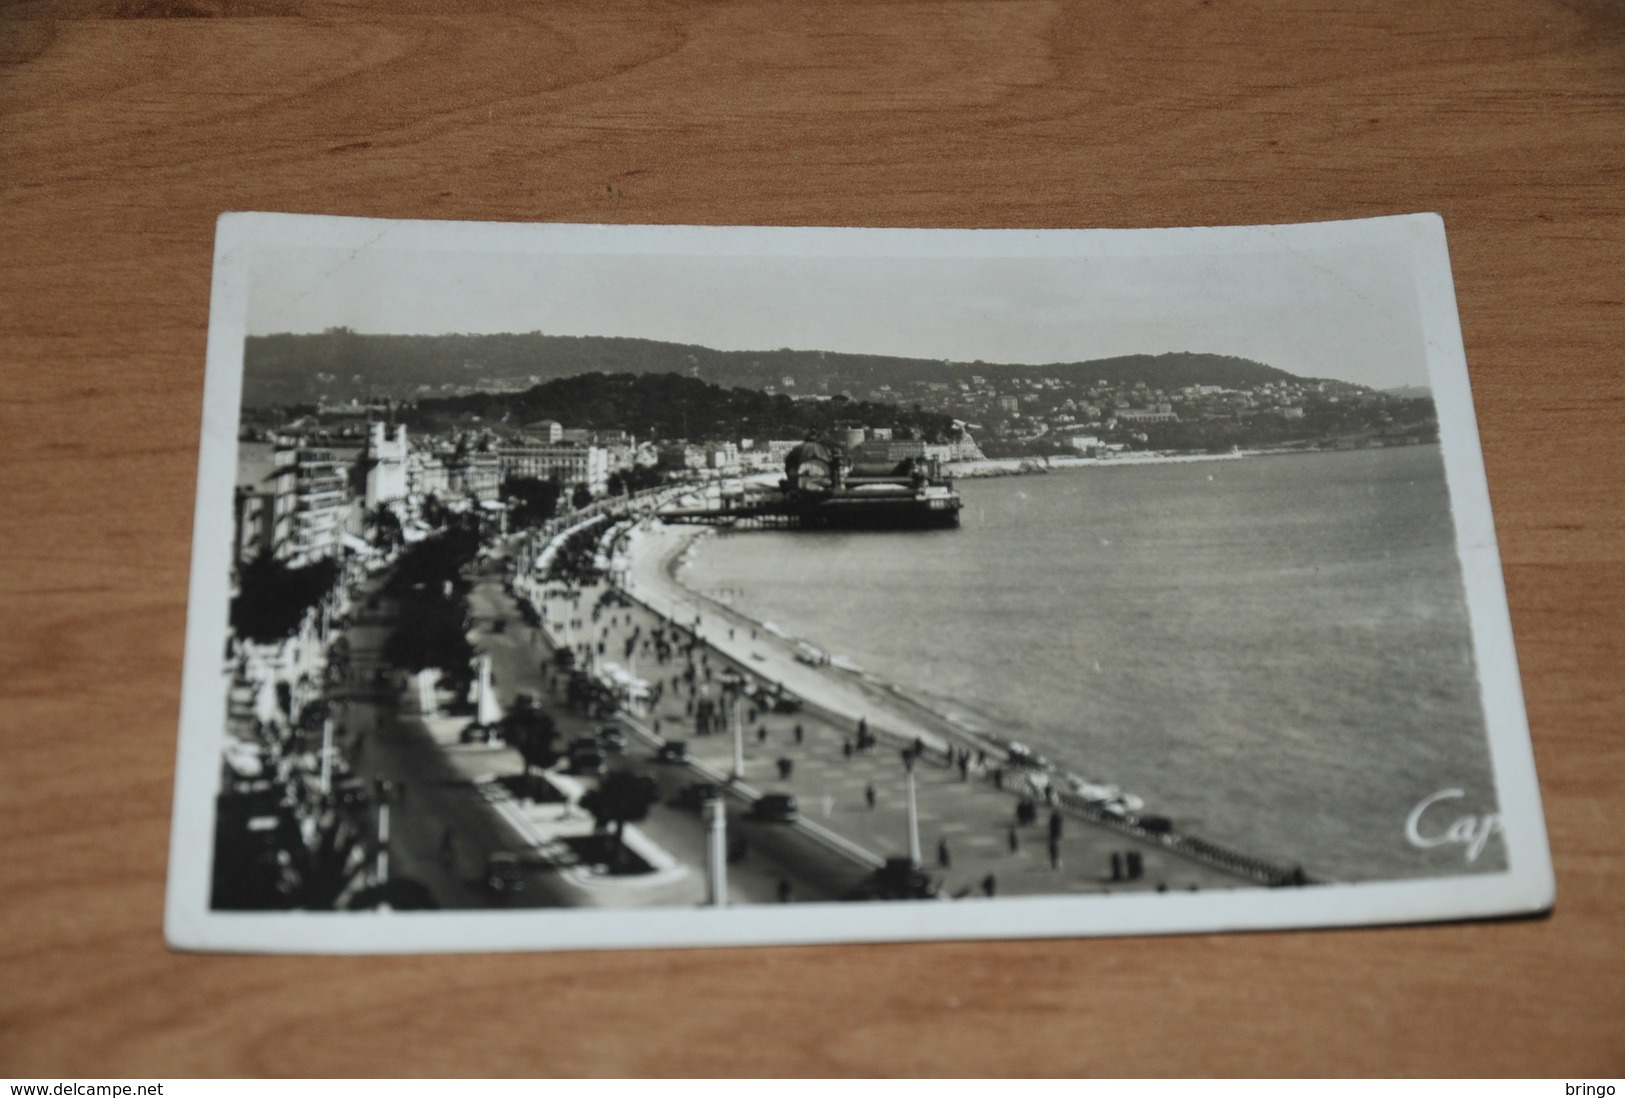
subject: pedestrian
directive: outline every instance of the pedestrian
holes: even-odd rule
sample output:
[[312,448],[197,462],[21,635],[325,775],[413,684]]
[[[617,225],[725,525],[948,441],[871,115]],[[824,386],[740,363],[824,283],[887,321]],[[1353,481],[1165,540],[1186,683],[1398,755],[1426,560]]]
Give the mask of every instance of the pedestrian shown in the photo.
[[952,860],[950,848],[946,837],[942,837],[939,841],[937,852],[939,867],[943,869],[951,868]]
[[1016,827],[1013,826],[1008,829],[1007,836],[1007,843],[1008,853],[1013,856],[1019,853],[1020,843],[1019,833]]
[[791,884],[788,879],[781,878],[778,883],[777,890],[778,901],[781,903],[788,903],[793,901],[793,889]]
[[1053,837],[1049,840],[1048,847],[1048,851],[1051,870],[1059,871],[1061,867],[1060,843],[1058,838]]
[[782,757],[777,760],[777,767],[781,781],[788,781],[793,773],[794,763],[792,759],[786,757]]
[[961,754],[958,765],[962,782],[968,782],[969,758],[968,752]]
[[868,783],[865,789],[865,797],[868,808],[872,811],[876,807],[877,797],[876,791],[872,783]]
[[1060,815],[1058,811],[1052,810],[1048,823],[1048,834],[1052,840],[1059,840],[1063,832],[1063,823]]
[[765,743],[768,734],[765,725],[758,728],[757,738],[759,743]]
[[996,788],[1001,791],[1004,789],[1004,771],[1002,767],[996,767],[993,772],[993,776]]
[[843,740],[843,758],[849,761],[853,753],[853,745],[850,737]]
[[793,731],[794,741],[798,746],[803,743],[804,735],[804,730],[802,724],[798,722],[794,726]]
[[442,864],[449,866],[455,861],[455,848],[452,830],[449,825],[444,828],[441,839],[439,851],[439,858]]
[[988,898],[994,898],[996,894],[997,886],[996,876],[990,872],[983,880],[981,885],[984,896]]

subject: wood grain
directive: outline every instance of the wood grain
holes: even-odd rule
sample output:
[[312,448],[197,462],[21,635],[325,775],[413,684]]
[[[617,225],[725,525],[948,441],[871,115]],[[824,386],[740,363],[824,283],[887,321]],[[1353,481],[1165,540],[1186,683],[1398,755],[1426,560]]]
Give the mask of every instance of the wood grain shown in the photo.
[[[1170,0],[1134,5],[1035,2],[414,4],[288,0],[69,0],[0,4],[0,721],[0,1075],[311,1075],[1474,1074],[1584,1077],[1625,1072],[1625,879],[1621,862],[1625,627],[1621,338],[1625,12],[1615,3]],[[1141,226],[1317,220],[1428,209],[1444,213],[1559,881],[1557,913],[1542,921],[1388,930],[1143,939],[598,954],[331,959],[175,955],[160,936],[214,217],[234,208],[461,219],[1009,227]]]

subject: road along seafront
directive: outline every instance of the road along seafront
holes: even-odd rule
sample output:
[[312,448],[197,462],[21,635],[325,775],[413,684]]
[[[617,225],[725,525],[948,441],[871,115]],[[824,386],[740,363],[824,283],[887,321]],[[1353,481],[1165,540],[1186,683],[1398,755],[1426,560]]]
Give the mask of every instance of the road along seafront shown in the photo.
[[[798,641],[683,586],[675,576],[680,563],[708,532],[626,520],[608,531],[601,542],[624,600],[594,627],[593,644],[630,666],[616,668],[662,686],[651,705],[622,719],[658,740],[685,739],[697,764],[725,777],[735,772],[733,736],[701,733],[694,715],[699,699],[719,696],[722,677],[733,674],[753,684],[758,701],[743,718],[741,786],[796,796],[803,817],[878,859],[916,853],[951,895],[1036,895],[1303,883],[1300,874],[1174,831],[1166,821],[1069,787],[1064,776],[1011,745],[961,729],[836,657],[819,661]],[[918,747],[921,760],[912,768],[919,824],[915,851],[906,823],[909,776],[899,749]],[[768,700],[782,691],[797,700],[797,712],[776,712]],[[657,663],[653,637],[658,631],[679,654]],[[595,605],[602,592],[585,593]]]

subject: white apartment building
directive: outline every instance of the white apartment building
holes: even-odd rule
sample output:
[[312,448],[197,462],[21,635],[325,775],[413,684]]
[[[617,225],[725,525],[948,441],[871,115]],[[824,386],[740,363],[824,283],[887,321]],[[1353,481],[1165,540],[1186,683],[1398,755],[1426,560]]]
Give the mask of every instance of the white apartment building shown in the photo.
[[567,486],[584,485],[593,496],[602,496],[608,491],[609,452],[599,446],[527,440],[500,445],[495,451],[505,477],[524,477],[542,480],[556,480]]

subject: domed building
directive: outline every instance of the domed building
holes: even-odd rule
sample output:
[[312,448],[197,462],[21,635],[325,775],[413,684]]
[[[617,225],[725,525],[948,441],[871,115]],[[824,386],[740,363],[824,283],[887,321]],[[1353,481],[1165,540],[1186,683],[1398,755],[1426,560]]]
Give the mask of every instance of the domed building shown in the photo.
[[827,492],[835,487],[839,457],[818,441],[810,439],[793,448],[787,455],[785,462],[786,479],[785,484],[788,489],[815,492]]

